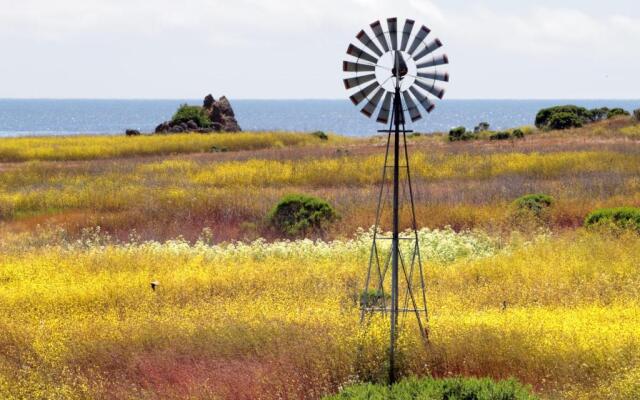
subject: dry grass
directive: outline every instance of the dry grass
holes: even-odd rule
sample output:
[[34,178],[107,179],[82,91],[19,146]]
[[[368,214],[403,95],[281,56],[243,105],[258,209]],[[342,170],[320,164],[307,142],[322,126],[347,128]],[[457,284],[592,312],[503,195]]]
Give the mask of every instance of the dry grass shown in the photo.
[[[194,240],[204,227],[212,228],[217,240],[251,239],[259,237],[277,237],[264,222],[264,217],[279,198],[289,193],[307,193],[324,197],[336,207],[342,218],[326,233],[327,237],[349,237],[355,226],[368,227],[373,223],[384,148],[382,140],[346,142],[337,138],[317,147],[305,144],[311,135],[294,135],[291,140],[300,145],[221,153],[206,153],[80,161],[52,162],[40,161],[6,164],[0,167],[0,218],[4,223],[4,231],[30,230],[39,224],[60,224],[72,232],[98,225],[124,239],[133,228],[145,239],[164,239],[179,236]],[[635,129],[635,125],[608,121],[588,130],[530,135],[522,141],[449,143],[439,138],[419,138],[410,140],[412,175],[415,185],[416,210],[420,225],[432,227],[479,228],[510,232],[509,203],[522,194],[541,192],[554,196],[558,201],[552,211],[551,228],[578,227],[587,213],[600,206],[640,206],[640,143],[620,134],[604,138],[594,136],[593,131],[600,129]],[[243,144],[246,149],[268,143],[274,137],[268,134],[259,145]],[[201,140],[210,140],[208,135],[186,135]],[[107,138],[125,143],[136,138]]]

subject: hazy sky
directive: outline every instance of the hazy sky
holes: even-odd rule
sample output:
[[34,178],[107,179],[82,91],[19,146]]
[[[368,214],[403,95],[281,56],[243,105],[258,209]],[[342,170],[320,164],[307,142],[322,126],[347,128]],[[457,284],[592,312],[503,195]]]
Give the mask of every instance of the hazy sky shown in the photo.
[[451,62],[447,98],[640,98],[640,2],[636,0],[544,0],[528,1],[494,0],[75,0],[0,0],[0,98],[199,98],[209,92],[234,98],[345,98],[341,68],[346,48],[359,30],[375,20],[392,16],[410,17],[427,26],[443,41]]

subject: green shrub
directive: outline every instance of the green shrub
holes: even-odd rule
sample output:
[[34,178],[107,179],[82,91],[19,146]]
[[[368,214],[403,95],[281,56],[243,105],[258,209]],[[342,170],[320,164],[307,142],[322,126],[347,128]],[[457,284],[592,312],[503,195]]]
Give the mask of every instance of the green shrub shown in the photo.
[[591,118],[590,118],[592,122],[595,122],[603,120],[606,118],[609,112],[609,108],[607,107],[604,107],[600,108],[596,108],[589,110],[590,114],[591,114]]
[[578,128],[583,126],[583,122],[579,117],[572,113],[566,112],[560,112],[552,115],[548,122],[547,128],[551,130],[561,130],[573,128]]
[[623,116],[629,116],[630,114],[629,112],[621,108],[615,108],[610,110],[609,110],[607,114],[607,119],[616,118],[614,117]]
[[390,387],[385,385],[361,384],[348,387],[338,394],[333,396],[325,397],[325,400],[413,400],[417,399],[434,400],[538,400],[536,396],[531,393],[531,389],[513,379],[496,381],[486,378],[462,378],[446,378],[442,379],[428,378],[420,379],[412,378],[406,379]]
[[551,221],[551,215],[550,211],[551,207],[554,203],[554,199],[550,196],[542,194],[528,194],[515,200],[512,204],[509,216],[512,228],[523,231],[532,231],[548,225]]
[[[536,127],[540,129],[568,129],[565,127],[579,127],[591,121],[592,119],[592,115],[590,111],[583,107],[579,107],[574,105],[566,105],[564,106],[559,106],[542,109],[537,113],[535,123]],[[556,128],[552,126],[564,126],[560,128]],[[553,120],[554,125],[551,124]]]
[[185,123],[191,120],[196,123],[199,127],[203,128],[208,127],[212,124],[202,107],[196,106],[191,106],[187,104],[182,104],[175,113],[172,118],[172,122],[177,123]]
[[467,132],[465,127],[461,126],[450,130],[449,135],[449,140],[452,141],[465,141],[474,139],[478,138],[476,137],[478,136],[471,132]]
[[337,214],[329,203],[321,199],[315,197],[303,195],[288,195],[281,199],[275,207],[269,213],[268,218],[272,225],[282,233],[292,236],[303,234],[313,231],[318,232],[323,230],[327,224],[336,219]]
[[385,293],[382,291],[374,289],[370,289],[362,292],[360,296],[360,307],[383,307],[390,304],[391,298],[390,293]]
[[512,136],[519,139],[524,138],[525,134],[524,133],[521,129],[516,129],[512,132]]
[[478,133],[482,132],[487,131],[490,129],[490,124],[486,122],[480,122],[474,129],[474,133]]
[[600,226],[611,227],[634,230],[640,233],[640,208],[628,207],[622,207],[618,208],[608,208],[596,210],[588,215],[585,220],[584,225],[587,227],[593,227]]
[[328,140],[328,136],[325,132],[321,131],[314,131],[316,132],[312,132],[311,135],[316,137],[322,140]]
[[633,115],[636,121],[639,122],[640,122],[640,109],[637,109],[633,111]]
[[513,204],[517,209],[530,211],[537,215],[541,213],[547,209],[552,206],[555,201],[553,197],[543,194],[529,194],[520,197],[513,202]]
[[488,138],[491,140],[506,140],[511,138],[511,134],[508,132],[498,132],[493,134]]

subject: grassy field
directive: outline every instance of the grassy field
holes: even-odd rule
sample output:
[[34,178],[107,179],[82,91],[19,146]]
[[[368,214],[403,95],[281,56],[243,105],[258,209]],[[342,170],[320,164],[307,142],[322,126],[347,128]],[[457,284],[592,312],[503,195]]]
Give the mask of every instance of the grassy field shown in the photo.
[[[265,223],[265,217],[280,198],[289,193],[305,193],[323,197],[333,204],[342,218],[326,234],[325,238],[349,238],[356,227],[369,227],[373,222],[384,154],[383,140],[350,140],[338,137],[323,141],[308,134],[258,134],[186,135],[132,138],[108,137],[4,139],[0,141],[0,155],[23,140],[33,142],[23,151],[49,149],[50,142],[68,142],[71,153],[60,152],[59,158],[70,157],[69,161],[36,161],[0,164],[0,232],[30,231],[39,225],[63,225],[71,234],[98,225],[123,240],[133,228],[144,239],[170,239],[180,235],[194,241],[205,227],[212,229],[216,241],[277,237]],[[640,206],[640,142],[623,133],[638,127],[624,121],[609,121],[588,128],[570,132],[529,135],[524,141],[448,143],[442,137],[409,139],[418,218],[422,225],[433,228],[482,229],[494,232],[511,231],[509,203],[523,194],[541,192],[554,196],[559,201],[551,211],[551,228],[558,229],[579,227],[588,211],[605,206]],[[162,154],[169,145],[179,144],[181,139],[200,143],[196,153],[124,157],[127,146],[148,141],[153,143],[149,154]],[[104,142],[119,143],[109,146],[120,158],[78,161],[78,157],[95,158]],[[201,152],[213,144],[241,150],[222,153]]]
[[[47,149],[47,141],[68,142],[66,156],[26,151],[22,156],[5,156],[0,171],[0,399],[185,399],[320,399],[351,383],[385,379],[386,323],[378,319],[361,328],[357,303],[367,263],[383,152],[380,139],[352,140],[334,137],[324,142],[310,135],[269,134],[263,138],[258,143],[225,135],[186,135],[184,140],[207,141],[176,155],[159,140],[148,153],[115,149],[110,157],[97,150],[101,137],[0,139],[0,154],[5,154],[21,140],[31,141],[33,149]],[[634,135],[639,125],[618,119],[567,132],[534,133],[519,141],[448,143],[441,137],[418,137],[410,140],[421,242],[428,287],[430,343],[424,347],[409,318],[401,324],[400,361],[403,375],[514,377],[529,385],[544,399],[617,400],[640,398],[640,236],[630,232],[589,231],[579,227],[588,212],[600,206],[640,206],[640,140]],[[341,217],[319,240],[284,240],[265,223],[266,212],[286,193],[316,194],[332,202]],[[512,218],[511,202],[520,195],[535,192],[551,194],[557,199],[545,224],[524,225]],[[154,138],[109,137],[112,148],[125,149],[130,140],[158,140]],[[213,153],[207,150],[223,141],[230,151]],[[149,287],[152,280],[161,282],[155,292]]]

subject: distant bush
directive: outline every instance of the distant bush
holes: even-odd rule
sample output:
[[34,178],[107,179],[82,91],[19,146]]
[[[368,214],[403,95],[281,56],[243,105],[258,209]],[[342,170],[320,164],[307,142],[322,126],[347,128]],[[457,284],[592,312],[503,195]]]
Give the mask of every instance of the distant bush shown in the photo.
[[322,140],[328,140],[328,136],[325,132],[321,131],[314,131],[316,132],[312,132],[311,135],[316,137]]
[[477,137],[478,136],[471,132],[466,131],[466,128],[461,126],[450,130],[449,135],[449,141],[464,141],[471,140],[477,138]]
[[596,108],[589,110],[590,114],[591,114],[591,118],[590,118],[592,122],[595,122],[599,121],[604,120],[609,112],[609,108],[607,107],[604,107],[600,108]]
[[345,388],[341,393],[333,396],[325,397],[325,400],[412,400],[416,399],[437,400],[538,400],[536,396],[532,394],[530,388],[524,386],[513,379],[498,381],[494,381],[488,378],[446,378],[442,379],[430,378],[417,379],[413,378],[406,379],[390,387],[386,385],[360,384]]
[[474,133],[478,133],[482,132],[487,131],[490,129],[490,124],[486,122],[480,122],[474,129]]
[[281,199],[275,207],[269,213],[268,218],[273,226],[282,233],[292,236],[294,236],[312,231],[321,231],[332,221],[338,216],[330,204],[324,200],[315,197],[303,195],[288,195]]
[[574,128],[578,128],[583,126],[583,121],[579,117],[572,113],[566,112],[559,112],[552,115],[548,122],[547,128],[553,130],[561,130]]
[[525,134],[524,133],[521,129],[516,129],[512,132],[512,136],[519,139],[524,138]]
[[211,122],[202,107],[198,106],[191,106],[187,104],[182,104],[175,113],[172,118],[172,122],[177,123],[187,123],[188,121],[192,121],[196,123],[198,127],[203,128],[211,126]]
[[574,105],[566,105],[564,106],[559,106],[542,109],[537,113],[535,123],[536,127],[540,129],[566,129],[576,127],[580,127],[584,124],[591,122],[592,115],[590,111],[583,107],[579,107]]
[[629,112],[621,108],[615,108],[610,110],[609,110],[607,114],[607,119],[616,118],[614,117],[623,116],[629,116],[630,114]]
[[618,208],[608,208],[596,210],[588,215],[585,220],[584,225],[587,227],[601,226],[635,230],[640,233],[640,208],[628,207],[622,207]]
[[493,134],[488,138],[491,140],[506,140],[511,138],[511,134],[510,133],[505,131],[506,132],[498,132]]
[[640,122],[640,109],[637,109],[633,111],[633,115],[636,121],[639,122]]

